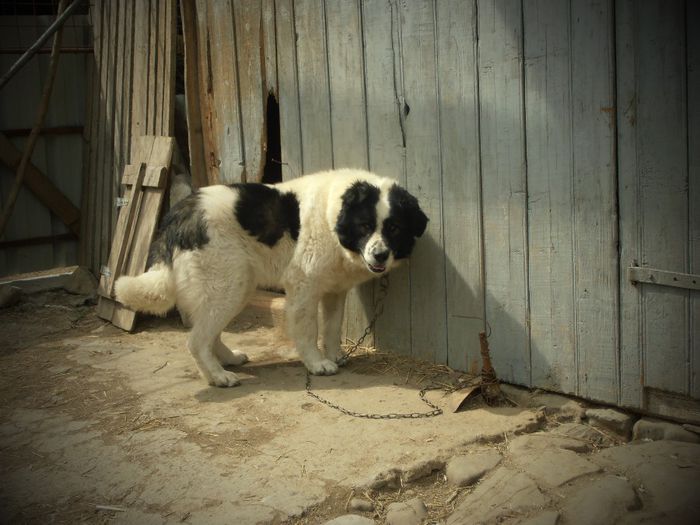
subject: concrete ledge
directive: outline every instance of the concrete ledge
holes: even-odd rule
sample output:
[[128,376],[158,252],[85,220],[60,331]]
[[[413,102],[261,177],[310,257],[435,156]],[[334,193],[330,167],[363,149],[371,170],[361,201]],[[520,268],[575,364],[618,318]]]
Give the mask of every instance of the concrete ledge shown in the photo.
[[79,266],[70,266],[35,272],[26,273],[7,276],[0,278],[0,284],[8,285],[19,288],[26,293],[33,293],[62,288],[70,293],[86,295],[90,295],[95,293],[97,285],[97,281],[90,271],[83,267]]

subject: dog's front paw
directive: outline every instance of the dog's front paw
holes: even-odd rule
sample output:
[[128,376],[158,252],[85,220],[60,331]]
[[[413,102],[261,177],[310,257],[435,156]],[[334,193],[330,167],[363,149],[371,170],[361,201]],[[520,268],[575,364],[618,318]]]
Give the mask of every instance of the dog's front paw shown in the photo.
[[313,363],[305,363],[306,366],[309,372],[314,375],[332,375],[338,373],[338,365],[334,362],[328,359],[322,359],[322,360],[311,362]]
[[340,366],[344,366],[348,360],[344,355],[340,346],[332,348],[326,348],[325,354],[327,359],[338,364]]
[[213,373],[208,383],[213,386],[222,387],[231,387],[236,386],[240,384],[240,380],[236,374],[230,371],[222,370],[223,371]]

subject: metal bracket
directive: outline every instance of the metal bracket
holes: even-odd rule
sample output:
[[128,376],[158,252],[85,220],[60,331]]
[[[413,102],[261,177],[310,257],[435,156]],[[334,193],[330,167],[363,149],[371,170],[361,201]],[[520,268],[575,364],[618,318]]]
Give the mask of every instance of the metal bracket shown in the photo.
[[645,283],[694,290],[700,290],[700,275],[666,271],[652,268],[640,267],[633,266],[627,268],[628,279],[632,284]]
[[129,199],[125,197],[119,197],[115,198],[115,206],[118,208],[128,205],[129,201]]

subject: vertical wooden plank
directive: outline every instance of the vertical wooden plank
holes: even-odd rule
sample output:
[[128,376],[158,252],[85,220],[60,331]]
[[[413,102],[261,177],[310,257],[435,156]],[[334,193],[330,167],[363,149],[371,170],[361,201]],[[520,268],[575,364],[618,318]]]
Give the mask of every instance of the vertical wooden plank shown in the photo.
[[[359,0],[328,0],[325,4],[326,13],[331,125],[333,140],[333,156],[336,168],[351,167],[368,169],[367,119],[366,115],[364,70],[362,44],[362,24]],[[373,283],[367,283],[350,291],[346,302],[345,319],[346,338],[355,341],[361,336],[371,317],[373,308],[372,293]],[[372,344],[372,340],[366,340],[367,344]]]
[[[688,2],[686,16],[687,53],[688,111],[688,176],[689,208],[690,272],[694,274],[700,274],[700,206],[696,203],[700,203],[700,34],[697,30],[700,25],[700,5],[696,2]],[[700,293],[696,291],[690,291],[690,356],[691,362],[690,393],[693,398],[700,399]]]
[[109,2],[104,6],[106,18],[106,38],[103,42],[105,46],[102,67],[104,71],[104,81],[103,88],[105,95],[105,121],[104,134],[101,138],[104,142],[101,174],[104,178],[103,190],[101,202],[103,216],[100,243],[100,264],[106,264],[109,254],[113,229],[113,223],[116,216],[116,207],[114,201],[119,175],[114,170],[114,139],[116,130],[114,109],[115,91],[116,40],[118,28],[118,15],[117,10],[119,6],[117,2]]
[[418,358],[438,363],[445,363],[447,358],[447,343],[445,277],[445,260],[443,239],[441,162],[440,149],[440,128],[438,102],[439,92],[437,72],[435,12],[433,1],[418,1],[401,4],[403,70],[406,111],[405,125],[407,184],[409,191],[417,197],[423,210],[430,219],[427,230],[415,249],[410,261],[411,295],[412,354]]
[[209,30],[206,42],[206,49],[209,62],[209,88],[211,95],[209,110],[212,125],[204,132],[211,135],[204,143],[216,149],[208,153],[212,158],[212,169],[218,182],[229,184],[244,181],[244,162],[241,131],[241,118],[238,95],[239,86],[236,64],[235,30],[231,2],[213,2],[208,5],[206,13],[207,17],[206,26]]
[[[376,173],[396,179],[402,186],[406,186],[403,102],[404,98],[401,71],[401,29],[397,3],[383,0],[363,0],[362,9],[368,138],[369,168]],[[375,331],[375,345],[381,349],[411,355],[410,271],[407,263],[390,273],[390,285],[382,316],[378,319]]]
[[160,110],[162,101],[161,92],[162,87],[158,85],[159,72],[158,69],[163,66],[160,60],[158,47],[160,43],[160,19],[159,4],[162,0],[149,0],[148,5],[149,16],[148,43],[147,81],[146,129],[148,134],[153,135],[158,134],[161,126],[161,114]]
[[[86,99],[85,122],[82,135],[82,161],[82,177],[80,207],[82,217],[92,217],[92,201],[90,197],[94,187],[90,169],[90,165],[92,146],[91,138],[95,122],[94,113],[96,109],[94,88],[96,72],[94,55],[86,59]],[[92,220],[82,220],[81,224],[78,254],[78,264],[92,268],[89,255],[90,236],[92,228]]]
[[571,23],[572,80],[572,136],[574,147],[573,191],[574,197],[574,282],[578,368],[577,394],[586,398],[615,403],[619,395],[618,326],[619,307],[616,286],[618,281],[617,218],[615,152],[614,79],[613,1],[592,1],[572,2]]
[[124,103],[128,97],[123,96],[125,69],[125,53],[126,49],[125,42],[126,36],[127,4],[131,2],[112,2],[117,4],[116,23],[116,35],[114,40],[115,46],[115,75],[116,93],[114,105],[114,135],[113,148],[114,146],[113,178],[116,182],[117,188],[114,195],[119,195],[119,184],[125,161],[122,156],[122,140],[126,139],[123,133],[123,119]]
[[640,192],[636,151],[637,123],[637,105],[636,66],[638,62],[636,39],[636,0],[616,0],[615,12],[616,26],[616,74],[617,96],[619,226],[620,238],[620,342],[621,390],[620,403],[624,406],[639,407],[643,405],[643,380],[642,357],[644,350],[641,327],[642,319],[642,285],[632,286],[624,274],[626,267],[641,265],[641,221]]
[[174,136],[175,97],[176,53],[176,40],[177,36],[176,21],[177,17],[176,4],[175,0],[161,0],[164,6],[161,9],[163,19],[162,22],[162,40],[163,46],[159,49],[162,56],[163,66],[162,82],[163,100],[162,106],[163,116],[163,120],[160,133],[164,136]]
[[320,0],[296,0],[294,4],[294,20],[297,38],[297,67],[302,149],[302,165],[304,174],[333,168],[333,139],[331,125],[326,37],[325,4]]
[[[686,272],[688,259],[687,112],[684,6],[682,2],[655,1],[634,4],[638,10],[638,24],[636,37],[639,47],[639,59],[637,65],[637,133],[636,150],[641,191],[642,225],[641,264],[672,271]],[[644,377],[646,386],[671,392],[688,393],[688,360],[688,291],[643,284],[643,307],[644,315],[643,334],[646,350],[644,357]]]
[[148,134],[148,73],[149,51],[149,32],[150,24],[149,20],[150,10],[148,0],[137,0],[134,4],[134,27],[133,60],[133,97],[131,107],[131,142],[144,134]]
[[280,131],[282,160],[282,180],[288,180],[299,176],[303,173],[300,111],[297,56],[297,45],[294,15],[294,5],[293,0],[276,0],[276,6],[277,72],[278,92],[277,92],[280,114]]
[[437,33],[438,77],[440,81],[440,126],[442,166],[445,251],[448,365],[460,370],[476,371],[480,369],[479,332],[484,329],[481,239],[481,201],[478,120],[478,73],[476,67],[476,1],[449,0],[437,3]]
[[199,188],[208,184],[205,160],[204,140],[202,129],[202,110],[201,103],[206,100],[206,91],[201,89],[198,53],[204,44],[199,38],[197,22],[197,8],[195,0],[181,0],[180,5],[184,44],[184,76],[190,168],[193,186]]
[[120,175],[123,171],[123,167],[128,163],[130,154],[131,142],[131,127],[132,105],[135,95],[133,89],[133,67],[134,45],[134,2],[125,2],[124,11],[124,44],[123,59],[124,63],[123,67],[121,91],[122,101],[122,111],[120,127],[121,142],[120,159],[121,157],[120,170]]
[[104,168],[104,162],[107,144],[105,137],[108,133],[108,112],[106,95],[107,75],[107,64],[109,53],[109,6],[107,2],[95,2],[95,8],[99,11],[100,23],[99,37],[100,43],[100,53],[97,57],[97,65],[99,72],[98,86],[99,94],[99,112],[96,139],[97,144],[94,169],[91,171],[96,179],[95,208],[96,214],[93,250],[93,262],[98,273],[101,266],[105,261],[102,250],[102,239],[108,235],[109,224],[108,220],[111,203],[105,203],[105,196],[109,191],[109,177]]
[[262,20],[261,53],[263,61],[263,72],[264,95],[271,93],[277,95],[278,88],[277,75],[277,62],[276,51],[277,45],[275,0],[261,0]]
[[240,101],[242,138],[243,136],[245,179],[251,182],[258,182],[262,180],[264,161],[263,145],[266,139],[265,126],[265,106],[266,102],[264,74],[262,22],[262,6],[260,1],[234,1],[234,16],[236,27],[236,48],[238,64],[238,93]]
[[491,330],[490,344],[494,365],[501,380],[527,385],[530,383],[530,356],[528,318],[529,312],[527,284],[527,193],[524,139],[523,75],[522,70],[522,13],[520,1],[515,0],[480,2],[478,11],[479,53],[479,78],[483,227],[485,270],[485,304],[486,318]]
[[555,0],[529,0],[523,3],[526,110],[528,215],[529,248],[528,252],[531,364],[531,385],[551,390],[575,393],[577,384],[576,355],[576,317],[574,309],[573,175],[572,112],[572,66],[570,2]]

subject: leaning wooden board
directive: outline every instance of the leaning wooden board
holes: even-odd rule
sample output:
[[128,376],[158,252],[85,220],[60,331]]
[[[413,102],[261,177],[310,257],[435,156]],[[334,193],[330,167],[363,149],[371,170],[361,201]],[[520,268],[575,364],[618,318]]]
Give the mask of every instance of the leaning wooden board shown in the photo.
[[114,300],[114,283],[120,275],[137,275],[146,269],[148,250],[156,230],[167,183],[167,177],[174,150],[174,139],[170,137],[154,136],[143,136],[136,139],[132,147],[131,163],[125,167],[122,182],[125,187],[124,195],[125,205],[120,208],[108,262],[101,273],[97,311],[98,315],[125,330],[130,331],[134,328],[136,313]]

